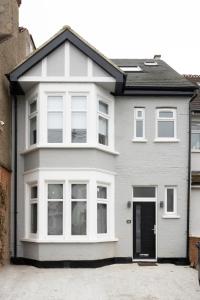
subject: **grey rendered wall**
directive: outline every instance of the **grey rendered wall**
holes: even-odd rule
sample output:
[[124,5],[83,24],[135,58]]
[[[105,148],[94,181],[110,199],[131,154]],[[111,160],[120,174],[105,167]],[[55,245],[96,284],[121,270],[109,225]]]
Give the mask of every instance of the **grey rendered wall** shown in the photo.
[[[115,132],[116,150],[120,152],[120,155],[116,157],[116,170],[117,174],[116,179],[115,215],[116,235],[119,239],[116,256],[132,256],[132,223],[127,225],[126,220],[132,218],[132,209],[127,209],[127,201],[132,201],[132,187],[135,185],[152,185],[157,186],[158,194],[158,201],[157,208],[158,214],[157,219],[158,234],[157,238],[158,244],[158,257],[186,257],[186,229],[187,207],[187,173],[188,151],[188,98],[169,98],[165,97],[159,98],[132,97],[122,98],[120,97],[116,99],[115,112]],[[177,119],[178,137],[181,141],[177,143],[154,143],[155,133],[155,110],[157,106],[168,106],[177,107]],[[159,202],[164,200],[164,185],[178,185],[178,213],[181,219],[162,219],[163,210],[159,208]],[[133,110],[134,106],[142,106],[146,107],[146,133],[147,143],[134,143],[131,141],[133,137]]]

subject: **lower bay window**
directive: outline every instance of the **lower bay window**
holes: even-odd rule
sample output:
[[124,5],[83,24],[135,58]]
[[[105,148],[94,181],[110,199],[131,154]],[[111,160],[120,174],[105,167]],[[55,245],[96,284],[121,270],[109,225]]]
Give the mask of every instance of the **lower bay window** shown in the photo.
[[87,171],[89,177],[83,176],[75,176],[70,179],[69,174],[62,176],[62,172],[56,173],[55,177],[46,171],[47,176],[40,180],[40,184],[30,184],[29,181],[27,183],[29,187],[29,218],[27,219],[29,230],[25,229],[27,239],[32,238],[30,239],[44,240],[52,242],[61,241],[97,241],[101,241],[102,238],[108,240],[114,238],[114,201],[113,197],[114,189],[114,176],[111,174],[100,174]]

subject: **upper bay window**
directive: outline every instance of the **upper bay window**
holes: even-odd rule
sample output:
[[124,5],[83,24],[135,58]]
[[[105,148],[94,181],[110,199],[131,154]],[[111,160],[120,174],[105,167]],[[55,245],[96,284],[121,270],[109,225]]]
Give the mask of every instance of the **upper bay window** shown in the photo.
[[108,146],[109,142],[109,105],[106,103],[102,101],[99,101],[98,112],[98,125],[99,123],[98,130],[98,140],[99,144],[105,145]]
[[158,140],[165,141],[175,140],[176,138],[176,109],[169,109],[165,108],[167,109],[157,109],[156,116],[156,139]]
[[71,142],[74,143],[86,143],[87,141],[87,97],[85,96],[72,96],[71,99]]
[[37,143],[37,100],[35,99],[30,102],[29,103],[28,113],[29,123],[29,145],[31,146]]
[[145,140],[145,109],[143,108],[135,108],[134,113],[134,140],[140,141]]
[[192,121],[192,129],[191,144],[192,150],[200,150],[200,121]]
[[62,143],[63,141],[63,96],[48,96],[47,103],[48,116],[47,123],[48,139],[48,143]]

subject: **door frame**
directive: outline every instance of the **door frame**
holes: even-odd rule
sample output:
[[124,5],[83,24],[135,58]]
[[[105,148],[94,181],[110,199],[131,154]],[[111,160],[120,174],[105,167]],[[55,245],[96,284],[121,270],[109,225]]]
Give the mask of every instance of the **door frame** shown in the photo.
[[[158,221],[157,210],[157,186],[155,185],[147,185],[143,186],[136,185],[132,186],[132,231],[131,229],[132,237],[132,260],[133,262],[142,261],[150,261],[154,262],[157,261],[157,255],[158,237],[157,239],[158,228],[157,223],[158,225],[157,219]],[[133,256],[133,221],[133,203],[135,202],[151,202],[155,203],[155,225],[156,229],[155,244],[155,259],[145,259],[139,260],[141,259],[135,259]],[[155,197],[153,198],[134,198],[133,193],[134,186],[135,187],[155,187]]]

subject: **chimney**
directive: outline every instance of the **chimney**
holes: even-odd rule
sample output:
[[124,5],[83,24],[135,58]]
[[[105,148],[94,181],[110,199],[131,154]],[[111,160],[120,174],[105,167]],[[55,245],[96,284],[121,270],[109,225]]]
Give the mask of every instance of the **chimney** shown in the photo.
[[16,0],[19,7],[21,4],[21,0]]
[[154,54],[154,60],[157,60],[161,59],[161,55],[160,54],[156,54],[155,56]]

